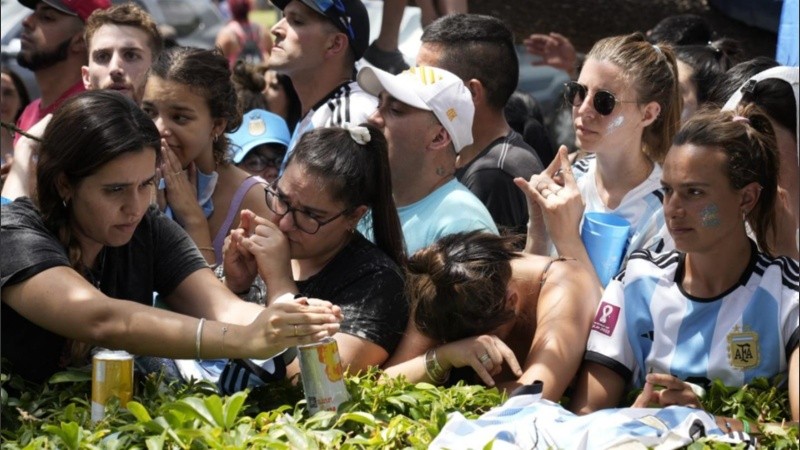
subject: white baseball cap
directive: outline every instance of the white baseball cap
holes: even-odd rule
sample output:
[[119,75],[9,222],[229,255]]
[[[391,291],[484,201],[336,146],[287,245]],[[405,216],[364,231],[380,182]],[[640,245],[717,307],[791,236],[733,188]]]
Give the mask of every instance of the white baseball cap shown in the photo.
[[413,67],[397,75],[393,75],[380,69],[367,66],[358,71],[357,81],[363,90],[372,95],[377,96],[384,90],[390,95],[399,101],[414,107],[432,112],[449,134],[453,142],[456,154],[460,152],[464,147],[473,143],[472,126],[474,115],[474,107],[470,92],[459,77],[444,69],[424,66]]

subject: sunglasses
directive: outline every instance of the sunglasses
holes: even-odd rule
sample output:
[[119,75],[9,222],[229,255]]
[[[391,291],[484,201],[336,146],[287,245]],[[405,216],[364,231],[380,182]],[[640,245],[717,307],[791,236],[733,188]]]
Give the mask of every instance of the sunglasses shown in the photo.
[[[592,106],[598,113],[604,116],[608,115],[612,113],[617,103],[638,103],[634,101],[623,101],[616,98],[611,92],[604,90],[597,90],[593,96]],[[564,99],[567,104],[574,107],[580,107],[586,98],[589,90],[586,86],[574,81],[564,83]]]

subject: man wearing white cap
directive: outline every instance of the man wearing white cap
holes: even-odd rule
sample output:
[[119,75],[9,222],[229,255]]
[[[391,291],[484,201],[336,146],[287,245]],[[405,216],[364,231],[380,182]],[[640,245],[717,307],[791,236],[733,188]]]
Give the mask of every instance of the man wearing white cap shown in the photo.
[[[370,118],[370,123],[381,129],[387,139],[393,192],[403,231],[408,255],[431,244],[443,236],[461,231],[484,230],[497,234],[497,229],[489,212],[479,199],[455,179],[455,163],[458,152],[472,142],[472,125],[474,110],[471,96],[460,78],[442,69],[427,67],[415,67],[396,75],[366,66],[358,74],[357,81],[364,91],[379,97],[379,108]],[[371,236],[368,215],[359,227],[364,235]]]
[[295,144],[303,134],[316,128],[342,125],[347,122],[357,124],[364,122],[375,110],[377,102],[374,97],[363,92],[353,80],[355,72],[355,62],[361,58],[369,43],[370,26],[368,13],[361,0],[271,0],[284,16],[271,29],[275,42],[269,57],[270,69],[289,77],[300,100],[302,120],[294,128],[292,138],[283,163],[284,167]]

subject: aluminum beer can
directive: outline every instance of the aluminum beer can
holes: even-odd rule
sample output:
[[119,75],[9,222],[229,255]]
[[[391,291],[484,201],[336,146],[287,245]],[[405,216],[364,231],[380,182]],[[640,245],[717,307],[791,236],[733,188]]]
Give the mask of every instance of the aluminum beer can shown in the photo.
[[125,407],[132,397],[133,391],[133,356],[124,351],[101,350],[93,356],[92,371],[91,420],[95,422],[102,420],[105,415],[105,407],[109,399],[115,397],[119,399],[120,407]]
[[319,411],[337,411],[339,406],[350,398],[343,379],[343,372],[336,340],[328,337],[316,343],[298,347],[300,357],[301,377],[308,409],[311,415]]

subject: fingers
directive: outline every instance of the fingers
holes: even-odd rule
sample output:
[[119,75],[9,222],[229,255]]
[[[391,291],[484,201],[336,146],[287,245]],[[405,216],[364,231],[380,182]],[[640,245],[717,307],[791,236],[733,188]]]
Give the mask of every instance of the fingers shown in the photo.
[[645,388],[650,385],[652,391],[657,386],[664,386],[663,390],[654,392],[652,396],[657,402],[662,407],[673,405],[680,405],[694,407],[700,407],[700,402],[694,392],[688,384],[680,379],[669,374],[652,373],[647,375],[646,380]]
[[654,385],[652,383],[646,382],[641,393],[639,394],[634,402],[631,406],[635,408],[645,408],[649,406],[653,402],[653,398],[656,393],[654,389]]
[[243,209],[240,213],[240,222],[239,227],[245,231],[247,236],[251,236],[254,232],[256,215],[248,209]]
[[568,183],[572,185],[576,185],[574,175],[572,171],[572,167],[569,158],[568,148],[562,144],[559,149],[557,155],[557,159],[561,160],[561,166],[559,170],[559,174],[562,178],[564,187]]

